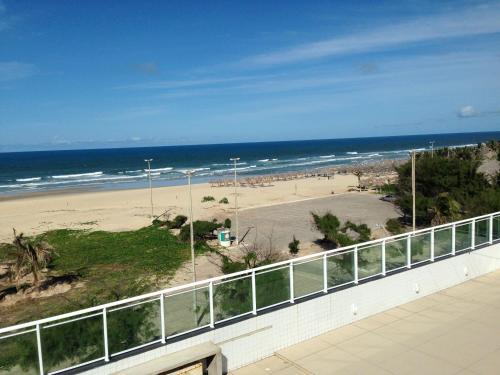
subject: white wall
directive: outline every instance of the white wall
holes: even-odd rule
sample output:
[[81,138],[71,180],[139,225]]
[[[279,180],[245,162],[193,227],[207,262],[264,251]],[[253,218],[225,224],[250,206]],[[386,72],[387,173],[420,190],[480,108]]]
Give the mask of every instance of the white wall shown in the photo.
[[[331,293],[300,303],[267,313],[262,313],[249,319],[222,327],[152,350],[90,370],[87,374],[109,374],[200,343],[211,341],[220,346],[224,357],[224,370],[229,371],[272,355],[276,351],[363,318],[436,292],[500,268],[500,243],[488,247],[399,273],[343,290]],[[357,315],[353,314],[352,305],[357,305]],[[419,286],[419,293],[414,292],[416,282]]]

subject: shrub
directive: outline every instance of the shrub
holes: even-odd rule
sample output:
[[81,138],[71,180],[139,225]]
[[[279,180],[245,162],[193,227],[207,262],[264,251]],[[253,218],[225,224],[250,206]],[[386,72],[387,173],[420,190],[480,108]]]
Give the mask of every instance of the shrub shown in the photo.
[[[209,238],[213,238],[213,231],[221,227],[223,225],[215,222],[205,221],[193,221],[193,233],[194,241],[198,242],[202,242]],[[181,229],[179,235],[179,240],[186,242],[190,240],[190,224],[185,224]]]
[[385,227],[387,231],[394,235],[400,234],[404,232],[404,230],[399,220],[395,218],[392,218],[387,220]]
[[228,204],[229,202],[227,198],[226,197],[222,198],[219,202],[221,204]]
[[182,215],[177,215],[174,219],[174,220],[169,223],[169,229],[179,229],[186,223],[188,219],[186,216]]
[[231,228],[231,224],[232,224],[230,219],[228,218],[226,218],[224,222],[224,226],[223,224],[224,227],[229,229]]
[[215,201],[215,198],[212,196],[204,196],[201,202],[204,203],[202,202],[206,202]]
[[300,248],[299,249],[300,242],[301,241],[297,240],[295,236],[293,236],[293,240],[288,244],[290,254],[295,255],[299,252]]

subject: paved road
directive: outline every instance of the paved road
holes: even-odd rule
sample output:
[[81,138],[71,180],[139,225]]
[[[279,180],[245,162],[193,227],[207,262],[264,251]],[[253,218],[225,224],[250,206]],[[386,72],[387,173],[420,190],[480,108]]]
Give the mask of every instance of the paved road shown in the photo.
[[373,229],[379,224],[384,224],[388,218],[399,216],[393,204],[381,201],[379,195],[363,193],[350,193],[341,195],[298,202],[244,210],[239,213],[240,229],[240,237],[244,234],[249,226],[256,227],[248,234],[247,241],[253,241],[257,232],[259,242],[265,241],[272,232],[274,245],[279,249],[286,248],[294,235],[303,243],[309,243],[321,238],[321,234],[314,229],[312,223],[311,212],[322,213],[330,211],[342,221],[350,220],[355,223],[365,223]]

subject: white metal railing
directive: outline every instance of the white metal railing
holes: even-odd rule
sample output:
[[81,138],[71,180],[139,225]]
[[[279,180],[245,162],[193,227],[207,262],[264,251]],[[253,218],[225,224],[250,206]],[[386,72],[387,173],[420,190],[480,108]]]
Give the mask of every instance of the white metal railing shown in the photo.
[[[54,374],[100,361],[106,362],[115,356],[154,344],[164,344],[171,338],[205,329],[215,328],[219,324],[247,315],[255,315],[264,309],[290,303],[316,294],[321,295],[337,288],[388,275],[448,256],[453,256],[467,250],[472,250],[481,245],[491,244],[500,240],[500,212],[490,214],[380,239],[284,261],[146,294],[35,321],[0,329],[0,370],[2,370],[3,345],[11,345],[10,350],[15,350],[15,341],[21,337],[33,339],[34,347],[31,367],[37,368],[40,374]],[[102,336],[96,337],[94,343],[88,344],[89,348],[67,348],[74,351],[63,358],[53,358],[52,349],[44,351],[44,340],[47,330],[71,324],[81,324],[102,315],[99,325],[102,329]],[[127,316],[117,321],[113,314],[119,311],[128,314],[136,324],[141,323],[138,327],[137,342],[120,342],[121,347],[115,350],[116,335],[120,328],[119,324],[127,321]],[[158,310],[150,313],[137,312],[136,308],[145,308],[147,303]],[[93,357],[89,357],[88,352],[97,351]],[[260,280],[267,277],[267,283],[261,284]],[[19,365],[26,367],[25,363]]]

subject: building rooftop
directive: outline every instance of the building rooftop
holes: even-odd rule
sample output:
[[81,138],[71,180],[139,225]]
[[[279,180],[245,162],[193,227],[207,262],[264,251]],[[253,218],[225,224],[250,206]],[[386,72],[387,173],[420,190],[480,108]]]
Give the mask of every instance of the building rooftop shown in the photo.
[[500,330],[500,271],[496,271],[459,285],[394,308],[276,352],[273,356],[234,371],[230,375],[291,374],[426,374],[498,374],[500,367],[500,340],[498,334]]

